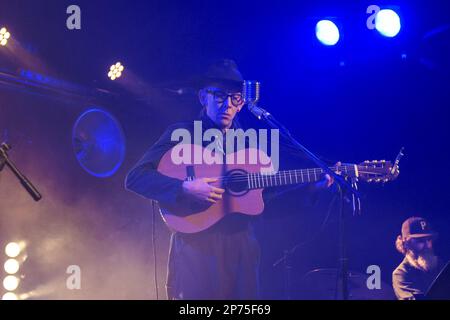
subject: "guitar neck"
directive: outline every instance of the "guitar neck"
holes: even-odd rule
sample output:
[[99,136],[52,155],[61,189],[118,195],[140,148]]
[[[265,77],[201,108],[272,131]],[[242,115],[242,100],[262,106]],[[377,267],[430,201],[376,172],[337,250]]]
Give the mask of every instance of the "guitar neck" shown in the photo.
[[[249,189],[258,189],[270,187],[299,184],[315,182],[321,180],[324,174],[324,170],[321,168],[314,168],[310,169],[289,170],[279,171],[277,173],[273,174],[251,173],[247,174],[248,185]],[[337,167],[329,167],[333,171],[338,171],[348,176],[357,176],[357,165],[344,165]]]

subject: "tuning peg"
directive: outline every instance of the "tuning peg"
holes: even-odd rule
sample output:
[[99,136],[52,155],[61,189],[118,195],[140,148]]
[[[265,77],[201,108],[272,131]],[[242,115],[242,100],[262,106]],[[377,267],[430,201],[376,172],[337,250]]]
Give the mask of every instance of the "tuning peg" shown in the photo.
[[369,160],[365,160],[364,163],[369,163],[370,161]]
[[372,179],[368,179],[367,182],[370,183],[374,180]]
[[386,163],[386,160],[380,160],[381,163]]
[[375,179],[375,182],[379,183],[381,180],[382,179],[377,178],[379,179]]
[[384,182],[389,182],[389,179],[386,178],[385,180],[384,178]]

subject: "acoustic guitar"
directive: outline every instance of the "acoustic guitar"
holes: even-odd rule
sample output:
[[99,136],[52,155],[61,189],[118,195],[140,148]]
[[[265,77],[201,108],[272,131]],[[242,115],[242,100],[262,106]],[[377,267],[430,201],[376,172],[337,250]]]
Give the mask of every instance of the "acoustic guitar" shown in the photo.
[[[279,171],[275,172],[271,170],[270,159],[262,150],[254,149],[245,149],[226,155],[223,163],[212,163],[186,164],[173,161],[173,147],[161,159],[157,170],[164,175],[182,180],[192,180],[196,178],[215,178],[219,180],[211,185],[225,189],[222,199],[214,203],[201,203],[181,197],[174,205],[160,204],[161,214],[167,226],[172,230],[184,233],[196,233],[207,229],[215,224],[227,215],[237,213],[249,215],[258,215],[262,213],[264,208],[262,193],[263,189],[273,187],[314,182],[322,179],[324,175],[322,168],[314,168]],[[367,182],[386,182],[394,180],[399,175],[398,166],[389,161],[380,160],[378,161],[368,161],[358,164],[344,164],[332,167],[330,169],[343,176]],[[192,154],[211,155],[207,149],[199,145],[192,144],[188,146]]]

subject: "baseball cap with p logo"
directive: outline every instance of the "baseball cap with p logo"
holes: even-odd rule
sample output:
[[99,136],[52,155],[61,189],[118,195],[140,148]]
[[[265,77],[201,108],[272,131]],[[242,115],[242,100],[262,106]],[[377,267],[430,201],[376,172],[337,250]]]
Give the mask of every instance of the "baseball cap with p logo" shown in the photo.
[[428,221],[426,219],[419,217],[412,217],[404,221],[402,225],[402,237],[405,239],[413,238],[428,237],[434,237],[438,235],[432,228]]

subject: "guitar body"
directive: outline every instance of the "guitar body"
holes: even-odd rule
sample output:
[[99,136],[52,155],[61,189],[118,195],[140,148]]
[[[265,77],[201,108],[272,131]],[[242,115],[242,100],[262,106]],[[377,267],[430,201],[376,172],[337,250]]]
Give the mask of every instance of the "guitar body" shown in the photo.
[[[164,175],[182,180],[186,180],[189,176],[197,178],[205,178],[226,177],[210,185],[226,189],[221,200],[214,204],[196,203],[182,197],[175,205],[168,205],[160,204],[162,217],[167,225],[173,230],[185,233],[194,233],[202,231],[212,226],[228,214],[240,213],[250,215],[258,215],[262,213],[264,206],[262,195],[262,189],[249,190],[248,186],[247,173],[260,173],[262,167],[267,168],[270,160],[265,153],[256,149],[244,149],[232,154],[227,155],[227,161],[221,161],[226,164],[214,163],[208,164],[204,163],[191,165],[174,163],[171,149],[162,157],[157,170]],[[206,155],[201,157],[202,161],[215,154],[198,145],[188,145],[191,151],[190,155]],[[232,175],[234,182],[227,182]],[[245,159],[245,163],[238,163],[240,159]],[[248,161],[256,157],[257,161]],[[236,159],[232,163],[231,159]]]

